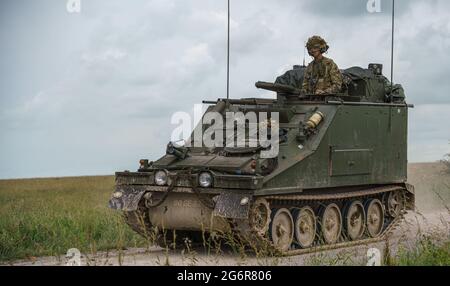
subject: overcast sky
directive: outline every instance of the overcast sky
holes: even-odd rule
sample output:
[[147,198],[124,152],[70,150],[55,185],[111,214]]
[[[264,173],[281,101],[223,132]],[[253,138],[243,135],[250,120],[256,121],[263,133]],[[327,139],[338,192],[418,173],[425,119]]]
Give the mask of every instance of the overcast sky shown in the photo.
[[[140,158],[156,159],[163,154],[174,127],[169,121],[175,111],[191,112],[194,104],[226,96],[226,0],[161,0],[145,1],[81,0],[81,13],[67,13],[66,0],[1,0],[0,8],[0,178],[110,174],[117,170],[136,169]],[[326,38],[331,48],[328,55],[342,68],[367,65],[372,62],[383,63],[388,77],[390,66],[390,0],[381,0],[381,13],[367,13],[367,0],[325,1],[301,0],[231,0],[232,9],[231,32],[231,98],[269,96],[253,87],[257,80],[270,81],[303,60],[304,43],[310,35],[318,34]],[[404,85],[408,102],[417,106],[410,111],[409,130],[409,161],[414,162],[437,161],[450,151],[450,0],[397,0],[395,63],[395,82]]]

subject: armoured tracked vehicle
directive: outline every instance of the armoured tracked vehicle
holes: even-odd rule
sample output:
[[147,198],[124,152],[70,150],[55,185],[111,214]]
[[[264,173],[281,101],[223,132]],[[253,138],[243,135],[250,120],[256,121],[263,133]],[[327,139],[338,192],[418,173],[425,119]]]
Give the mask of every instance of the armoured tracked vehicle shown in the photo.
[[[408,109],[411,105],[406,104],[403,89],[400,85],[392,85],[382,74],[382,65],[370,64],[368,70],[358,67],[342,70],[344,85],[340,94],[306,95],[299,93],[305,67],[297,66],[276,79],[275,83],[257,82],[256,87],[276,92],[276,99],[223,99],[204,103],[210,105],[207,112],[214,111],[223,116],[228,112],[264,112],[269,114],[268,128],[276,124],[279,131],[279,152],[274,158],[262,158],[263,147],[187,147],[169,143],[165,155],[156,161],[141,160],[138,172],[116,172],[116,188],[110,201],[110,207],[122,211],[128,224],[136,231],[145,236],[154,233],[159,244],[164,246],[186,236],[193,240],[209,233],[231,233],[249,242],[266,241],[274,248],[285,253],[367,242],[384,238],[398,223],[406,211],[414,209],[414,189],[407,182],[407,131]],[[270,118],[273,113],[279,114],[277,121]],[[202,125],[197,127],[204,131],[208,126]]]

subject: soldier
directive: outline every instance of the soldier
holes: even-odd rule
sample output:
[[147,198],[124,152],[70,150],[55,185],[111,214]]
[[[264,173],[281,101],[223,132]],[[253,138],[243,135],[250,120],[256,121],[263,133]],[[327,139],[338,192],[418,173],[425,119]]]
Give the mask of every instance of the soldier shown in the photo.
[[302,94],[326,94],[337,93],[341,90],[342,82],[342,76],[337,66],[332,59],[324,57],[323,55],[329,48],[325,40],[318,36],[309,37],[306,47],[310,56],[311,56],[315,59],[307,66],[304,76],[302,87]]

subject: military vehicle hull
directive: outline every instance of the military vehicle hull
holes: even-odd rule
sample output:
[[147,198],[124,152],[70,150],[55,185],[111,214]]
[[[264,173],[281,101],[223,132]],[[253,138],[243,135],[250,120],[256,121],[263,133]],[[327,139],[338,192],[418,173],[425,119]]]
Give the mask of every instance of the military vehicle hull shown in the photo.
[[[223,114],[228,111],[255,112],[279,112],[279,129],[283,131],[283,140],[279,140],[279,151],[276,158],[263,161],[258,156],[258,152],[236,153],[222,149],[218,152],[207,149],[196,150],[178,149],[169,144],[167,154],[149,166],[141,166],[138,172],[116,172],[116,189],[110,202],[110,207],[123,211],[127,222],[134,230],[164,246],[173,245],[186,237],[195,240],[205,239],[205,234],[212,234],[216,237],[228,237],[232,234],[256,249],[269,245],[272,249],[286,253],[319,249],[323,247],[347,245],[385,238],[401,219],[405,211],[414,210],[414,188],[407,183],[407,124],[409,107],[402,96],[397,94],[398,101],[386,100],[384,77],[366,70],[359,74],[352,68],[353,84],[344,94],[319,97],[304,97],[296,95],[295,87],[266,84],[259,84],[272,90],[278,90],[277,100],[220,100],[209,109]],[[203,173],[208,173],[212,184],[205,187],[199,183]],[[158,185],[162,171],[166,181]],[[263,172],[259,165],[265,165]],[[283,77],[276,81],[283,82]]]
[[[116,207],[128,212],[139,211],[145,220],[146,232],[150,233],[153,227],[170,232],[176,230],[189,234],[195,232],[236,232],[249,241],[255,241],[255,236],[276,244],[284,251],[301,248],[307,248],[323,244],[330,244],[381,237],[384,233],[404,211],[414,209],[413,188],[406,183],[406,142],[407,106],[380,106],[362,105],[357,107],[343,104],[329,105],[303,104],[294,107],[290,125],[303,121],[309,110],[320,110],[327,116],[320,131],[302,147],[299,143],[286,142],[280,146],[280,161],[277,169],[271,174],[263,178],[248,177],[245,181],[240,175],[226,175],[230,185],[219,175],[217,180],[224,180],[222,188],[199,189],[196,185],[196,174],[182,172],[178,169],[168,176],[174,181],[169,187],[153,186],[153,172],[141,173],[117,173],[117,191],[126,194],[134,194],[128,203],[125,195]],[[299,242],[308,230],[312,230],[310,241]],[[280,227],[289,234],[287,238],[276,229]],[[248,198],[249,204],[240,204],[243,198]],[[279,226],[271,225],[274,219],[279,222]],[[295,136],[288,136],[289,140],[297,140]],[[324,221],[329,221],[323,230]],[[139,225],[134,225],[133,229],[139,229]],[[288,242],[278,242],[283,238]],[[129,221],[131,225],[137,222]]]

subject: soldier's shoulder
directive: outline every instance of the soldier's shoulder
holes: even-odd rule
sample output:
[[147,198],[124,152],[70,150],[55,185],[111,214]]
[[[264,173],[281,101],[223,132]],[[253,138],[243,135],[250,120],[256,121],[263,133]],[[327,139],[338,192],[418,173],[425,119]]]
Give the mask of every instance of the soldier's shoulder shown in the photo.
[[323,61],[325,64],[336,65],[336,64],[331,58],[323,57]]
[[310,62],[307,66],[307,68],[309,68],[313,66],[314,64],[314,60]]

